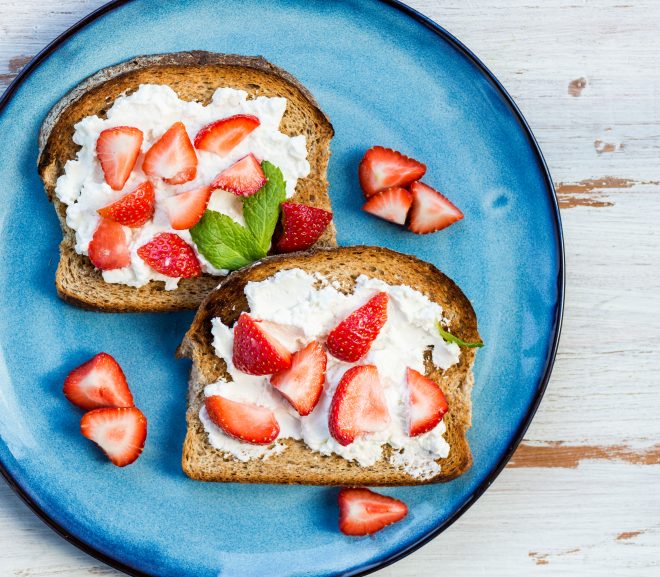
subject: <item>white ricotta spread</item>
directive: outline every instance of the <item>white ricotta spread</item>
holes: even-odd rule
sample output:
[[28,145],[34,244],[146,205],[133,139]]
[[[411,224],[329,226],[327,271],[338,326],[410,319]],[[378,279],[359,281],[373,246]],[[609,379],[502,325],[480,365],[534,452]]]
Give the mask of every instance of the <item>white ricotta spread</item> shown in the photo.
[[[270,446],[251,445],[231,438],[212,422],[203,407],[200,416],[211,445],[241,460],[265,458],[286,448],[279,441],[286,438],[301,439],[313,450],[328,455],[333,453],[364,466],[372,465],[381,458],[383,446],[390,445],[393,449],[390,462],[416,478],[431,478],[441,470],[435,459],[448,457],[449,446],[444,438],[444,421],[428,433],[412,438],[407,435],[408,395],[405,369],[409,367],[424,373],[424,353],[431,346],[433,363],[444,370],[459,361],[460,348],[455,344],[445,342],[437,333],[436,322],[442,318],[442,308],[419,292],[405,285],[393,286],[363,275],[357,278],[354,292],[347,295],[318,275],[311,275],[299,269],[282,270],[264,281],[248,283],[244,289],[252,317],[268,322],[267,330],[281,341],[292,352],[300,349],[313,340],[324,342],[329,332],[344,318],[380,291],[389,294],[388,319],[365,357],[356,363],[345,363],[329,354],[324,391],[318,404],[310,415],[302,417],[269,385],[269,376],[251,376],[237,370],[232,363],[233,331],[216,318],[212,320],[213,343],[217,355],[226,361],[232,380],[213,383],[204,388],[206,397],[218,394],[235,401],[252,402],[272,409],[280,426],[280,434],[275,444]],[[329,407],[337,385],[348,367],[372,363],[378,369],[391,419],[388,427],[383,431],[359,438],[346,447],[341,445],[329,434],[328,423]]]
[[[211,183],[217,174],[250,153],[279,167],[285,179],[287,197],[293,196],[298,178],[308,176],[310,169],[304,135],[290,137],[280,132],[279,127],[288,101],[281,97],[259,97],[249,100],[245,91],[218,87],[208,105],[181,100],[170,86],[147,84],[141,86],[134,93],[117,98],[104,119],[97,116],[88,116],[75,125],[73,141],[81,147],[75,160],[69,160],[56,185],[56,195],[67,207],[67,225],[76,232],[76,251],[87,256],[89,243],[99,222],[97,210],[117,200],[147,179],[141,168],[143,156],[171,125],[178,121],[182,121],[192,142],[201,128],[214,121],[237,114],[249,114],[259,117],[260,125],[226,156],[196,149],[198,159],[197,178],[182,185],[170,185],[159,179],[151,179],[155,189],[156,205],[154,217],[139,229],[125,227],[131,255],[131,264],[125,268],[102,271],[104,281],[138,287],[152,280],[165,281],[167,290],[175,289],[179,279],[165,276],[156,272],[137,255],[137,249],[160,232],[175,232],[194,247],[190,234],[187,230],[173,231],[161,202],[167,197]],[[103,130],[117,126],[131,126],[140,129],[144,136],[141,152],[131,176],[122,191],[114,191],[106,182],[96,154],[96,141]],[[228,191],[215,190],[207,208],[227,214],[242,225],[242,200]],[[226,271],[216,269],[198,253],[203,271],[212,274],[226,274]]]

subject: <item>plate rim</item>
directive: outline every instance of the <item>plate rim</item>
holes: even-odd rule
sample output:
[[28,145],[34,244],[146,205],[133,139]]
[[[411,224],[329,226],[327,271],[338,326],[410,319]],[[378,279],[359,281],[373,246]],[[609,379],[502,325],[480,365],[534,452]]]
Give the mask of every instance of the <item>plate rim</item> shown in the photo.
[[[565,298],[565,245],[558,199],[549,169],[539,145],[527,121],[512,97],[490,69],[464,44],[450,32],[427,16],[399,0],[377,0],[383,4],[394,8],[423,25],[447,42],[472,63],[492,84],[510,108],[532,148],[541,169],[548,193],[555,237],[558,261],[556,285],[557,297],[551,333],[551,345],[546,356],[544,370],[531,404],[520,425],[513,435],[512,440],[496,465],[462,505],[445,520],[410,544],[370,565],[342,572],[337,577],[362,577],[384,568],[406,557],[439,535],[459,519],[487,490],[507,465],[524,436],[536,413],[547,388],[555,362],[562,327]],[[147,573],[132,567],[120,559],[105,554],[80,537],[69,532],[48,514],[13,477],[0,458],[0,473],[9,486],[41,520],[64,539],[92,557],[132,577],[161,577],[155,574]],[[51,41],[26,64],[0,96],[0,113],[5,109],[17,89],[41,62],[53,53],[68,39],[105,14],[133,0],[111,0],[86,15]]]

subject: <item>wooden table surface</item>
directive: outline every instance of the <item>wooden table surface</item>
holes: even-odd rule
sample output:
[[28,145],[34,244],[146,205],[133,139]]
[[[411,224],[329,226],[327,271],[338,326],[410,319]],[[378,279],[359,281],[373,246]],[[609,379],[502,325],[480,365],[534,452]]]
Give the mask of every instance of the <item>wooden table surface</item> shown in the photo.
[[[556,185],[562,210],[567,262],[566,308],[561,343],[553,375],[541,408],[512,461],[484,496],[449,530],[414,554],[376,574],[380,577],[490,576],[603,575],[642,577],[660,575],[660,170],[660,1],[654,0],[412,0],[408,3],[433,18],[467,44],[501,80],[523,111],[541,145]],[[30,577],[120,575],[115,571],[74,548],[46,526],[0,481],[0,576]],[[101,0],[0,0],[0,91],[38,50],[77,20],[105,2]]]

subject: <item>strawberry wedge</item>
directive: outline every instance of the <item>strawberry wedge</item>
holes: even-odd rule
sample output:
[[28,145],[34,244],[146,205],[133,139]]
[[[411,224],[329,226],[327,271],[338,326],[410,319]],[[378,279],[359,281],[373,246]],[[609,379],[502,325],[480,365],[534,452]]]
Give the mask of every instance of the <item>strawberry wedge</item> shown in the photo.
[[306,250],[316,243],[327,227],[332,219],[332,212],[319,208],[306,205],[288,202],[283,202],[281,206],[282,214],[281,221],[283,230],[275,245],[276,252],[283,253]]
[[109,219],[101,218],[99,223],[93,235],[88,247],[88,255],[93,265],[100,270],[111,270],[128,266],[131,261],[127,238],[122,225]]
[[444,394],[440,388],[435,382],[413,369],[407,367],[407,381],[409,392],[409,436],[413,437],[428,432],[437,426],[448,410],[448,405]]
[[358,170],[360,183],[364,194],[367,198],[387,188],[396,187],[406,188],[409,184],[422,178],[427,170],[425,165],[394,150],[378,146],[368,149],[361,161]]
[[202,272],[200,263],[192,247],[176,234],[164,232],[156,235],[146,244],[137,249],[138,256],[152,268],[156,271],[164,275],[175,278],[191,278],[200,276]]
[[247,374],[258,375],[267,375],[291,368],[292,360],[292,355],[278,340],[264,329],[262,322],[254,319],[246,313],[242,313],[234,327],[233,364],[239,370]]
[[102,130],[96,142],[96,152],[106,181],[113,190],[121,190],[130,176],[138,157],[143,140],[143,134],[138,128],[124,126]]
[[340,516],[339,521],[339,527],[341,532],[349,536],[362,536],[372,534],[404,518],[408,512],[408,508],[402,501],[376,493],[366,488],[344,488],[339,491],[338,500]]
[[135,228],[143,225],[153,216],[155,204],[155,194],[153,186],[148,180],[140,185],[134,190],[128,193],[115,202],[102,208],[97,211],[102,217],[112,220],[122,225]]
[[261,189],[267,180],[260,164],[253,154],[249,154],[232,165],[217,175],[211,186],[212,190],[218,188],[232,192],[238,196],[247,197],[251,196]]
[[408,227],[411,231],[417,234],[427,234],[441,230],[460,220],[464,217],[463,212],[436,190],[421,182],[413,182],[410,188],[413,198]]
[[260,445],[266,445],[272,443],[279,434],[280,428],[273,412],[268,408],[250,403],[237,402],[218,395],[213,395],[205,398],[205,406],[211,420],[228,435],[244,442]]
[[408,190],[398,187],[392,187],[372,195],[363,206],[363,210],[380,218],[396,224],[404,225],[410,208],[412,203],[412,195]]
[[176,230],[182,230],[189,229],[196,225],[203,215],[205,211],[212,193],[211,186],[205,186],[195,189],[189,190],[168,198],[162,202],[168,215],[172,228]]
[[187,133],[185,126],[182,122],[175,122],[151,147],[145,155],[142,167],[145,174],[154,177],[159,177],[169,184],[181,184],[192,180],[196,177],[198,161],[195,150]]
[[202,128],[195,137],[195,148],[225,156],[232,150],[260,125],[260,121],[256,116],[240,114],[216,121]]

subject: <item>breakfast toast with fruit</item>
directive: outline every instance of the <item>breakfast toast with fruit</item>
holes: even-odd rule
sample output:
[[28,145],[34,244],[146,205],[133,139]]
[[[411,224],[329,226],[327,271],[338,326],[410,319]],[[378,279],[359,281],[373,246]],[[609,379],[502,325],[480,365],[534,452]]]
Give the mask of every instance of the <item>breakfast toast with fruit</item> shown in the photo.
[[326,177],[333,127],[308,90],[290,74],[261,58],[198,52],[143,56],[102,70],[82,82],[55,105],[43,123],[39,138],[38,170],[64,230],[55,282],[60,297],[83,308],[106,311],[165,311],[196,308],[227,272],[257,261],[268,254],[336,245]]
[[204,481],[341,485],[408,485],[448,481],[468,471],[472,458],[466,435],[471,423],[471,395],[475,347],[481,346],[474,309],[457,285],[432,265],[410,256],[379,247],[355,246],[273,257],[229,275],[203,302],[177,353],[193,360],[188,394],[187,429],[181,467],[190,478]]

